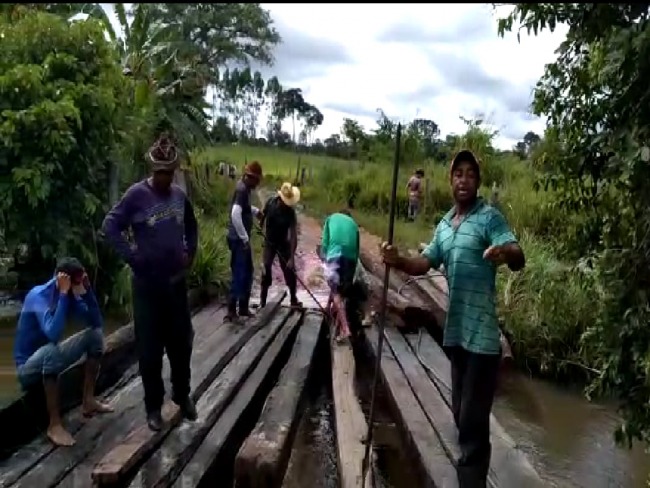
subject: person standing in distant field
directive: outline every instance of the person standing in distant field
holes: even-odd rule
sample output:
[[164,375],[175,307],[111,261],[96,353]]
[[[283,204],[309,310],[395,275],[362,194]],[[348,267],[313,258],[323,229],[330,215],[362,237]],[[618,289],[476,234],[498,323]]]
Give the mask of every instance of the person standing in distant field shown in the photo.
[[450,359],[452,371],[452,411],[458,430],[458,437],[461,453],[457,469],[460,488],[482,488],[486,486],[491,454],[489,423],[501,357],[500,333],[496,311],[496,271],[498,266],[505,263],[515,272],[525,267],[524,253],[500,211],[484,202],[478,195],[480,180],[480,163],[471,151],[463,150],[453,158],[450,171],[451,183],[455,205],[442,219],[436,228],[432,240],[419,257],[400,257],[396,248],[386,243],[382,243],[381,252],[385,263],[413,276],[425,275],[429,269],[437,269],[444,263],[449,287],[449,303],[445,327],[443,344]]
[[[180,187],[172,183],[175,172],[179,165],[177,148],[167,136],[163,135],[153,145],[148,154],[152,169],[152,176],[132,185],[105,218],[103,228],[107,239],[133,270],[133,302],[135,337],[144,392],[148,427],[155,432],[162,428],[161,410],[165,392],[162,377],[163,354],[166,350],[171,367],[172,399],[180,408],[183,416],[189,420],[196,420],[197,414],[194,403],[190,396],[191,358],[194,334],[188,302],[186,276],[196,253],[198,240],[198,227],[192,204]],[[130,227],[133,231],[135,247],[131,247],[123,233]]]
[[346,313],[345,301],[353,284],[360,252],[360,235],[358,226],[348,210],[346,209],[330,215],[326,220],[323,227],[320,249],[321,257],[324,263],[324,273],[331,291],[330,300],[334,307],[337,318],[337,340],[341,341],[351,336],[348,320]]
[[231,283],[226,321],[232,321],[236,319],[239,311],[239,317],[248,317],[252,315],[249,306],[254,271],[252,251],[250,245],[250,239],[254,217],[261,218],[261,213],[257,207],[251,205],[251,193],[259,184],[262,178],[262,167],[256,160],[245,166],[242,178],[237,182],[232,199],[228,229],[227,240],[231,255],[230,265],[231,269]]
[[412,221],[414,221],[419,211],[422,189],[422,179],[424,175],[424,171],[422,169],[418,169],[410,178],[406,186],[408,193],[408,209],[407,218]]
[[297,281],[294,257],[297,247],[297,218],[295,208],[300,199],[300,190],[289,183],[284,183],[276,195],[269,198],[262,212],[260,222],[266,238],[263,247],[263,269],[261,285],[260,307],[265,306],[269,288],[272,282],[272,266],[277,254],[285,281],[290,293],[290,307],[298,308],[302,307],[302,303],[297,300]]

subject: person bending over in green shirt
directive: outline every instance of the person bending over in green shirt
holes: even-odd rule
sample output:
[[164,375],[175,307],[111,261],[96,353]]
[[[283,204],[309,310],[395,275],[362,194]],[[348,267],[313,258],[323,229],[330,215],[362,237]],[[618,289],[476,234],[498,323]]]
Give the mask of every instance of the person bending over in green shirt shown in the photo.
[[437,269],[444,263],[449,287],[449,304],[444,331],[443,345],[451,361],[452,373],[452,410],[458,431],[461,454],[458,464],[459,487],[486,487],[491,451],[489,435],[489,420],[496,387],[500,356],[500,334],[496,312],[496,271],[498,266],[505,263],[513,271],[521,270],[525,265],[524,254],[501,212],[477,196],[481,180],[479,162],[472,152],[463,149],[453,158],[451,165],[451,184],[455,205],[439,222],[430,243],[418,257],[401,257],[393,246],[383,243],[381,249],[384,262],[410,275],[424,275],[430,268]]
[[330,302],[334,305],[334,309],[337,320],[337,340],[342,341],[350,336],[350,330],[345,310],[344,301],[347,297],[353,285],[359,254],[360,237],[358,225],[346,209],[329,216],[324,223],[320,248],[321,258],[324,263],[324,273],[331,291]]

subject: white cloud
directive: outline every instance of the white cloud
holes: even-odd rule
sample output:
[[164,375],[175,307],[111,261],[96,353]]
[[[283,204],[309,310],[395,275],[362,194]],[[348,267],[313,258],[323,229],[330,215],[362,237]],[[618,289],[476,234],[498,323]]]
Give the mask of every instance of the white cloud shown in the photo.
[[[501,132],[495,143],[502,149],[511,148],[529,129],[542,134],[545,121],[526,113],[532,98],[532,89],[543,73],[545,64],[555,60],[554,52],[565,37],[567,29],[559,27],[554,34],[546,31],[535,37],[522,34],[520,44],[514,33],[501,38],[497,35],[497,16],[507,14],[507,7],[500,7],[496,12],[487,4],[290,4],[261,4],[269,11],[284,41],[276,50],[276,64],[270,68],[262,68],[265,74],[276,74],[285,87],[301,87],[307,101],[317,106],[323,112],[324,122],[314,136],[322,139],[340,131],[344,117],[356,118],[367,130],[375,127],[376,109],[381,108],[392,118],[406,122],[417,116],[434,120],[444,135],[464,132],[464,125],[459,116],[469,117],[482,112]],[[102,4],[114,21],[112,4]]]
[[532,101],[532,88],[543,73],[545,64],[555,59],[554,51],[565,36],[565,30],[558,29],[555,33],[544,32],[535,38],[522,35],[520,44],[513,33],[502,39],[497,34],[497,17],[489,5],[459,5],[323,4],[263,4],[270,12],[286,45],[296,36],[308,36],[314,46],[319,42],[340,44],[348,52],[349,60],[323,64],[321,73],[296,79],[283,80],[284,69],[292,60],[281,58],[285,47],[278,48],[279,79],[302,88],[307,100],[320,108],[325,118],[324,125],[316,132],[316,137],[324,138],[339,131],[344,117],[356,118],[368,129],[375,126],[375,117],[367,115],[380,107],[390,116],[405,122],[417,116],[433,119],[440,127],[443,134],[464,132],[464,124],[458,117],[486,113],[501,132],[496,144],[502,148],[511,148],[529,129],[541,134],[545,122],[525,113],[525,105]]

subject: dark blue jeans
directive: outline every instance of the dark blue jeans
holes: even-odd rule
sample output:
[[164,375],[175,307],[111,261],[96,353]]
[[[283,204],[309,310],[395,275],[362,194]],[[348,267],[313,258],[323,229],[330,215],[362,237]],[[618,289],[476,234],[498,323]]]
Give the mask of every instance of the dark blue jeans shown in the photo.
[[231,254],[230,266],[231,268],[231,283],[229,301],[229,311],[233,311],[238,302],[240,312],[245,311],[248,309],[252,286],[254,269],[253,264],[252,251],[249,245],[245,247],[240,239],[227,239],[228,244]]

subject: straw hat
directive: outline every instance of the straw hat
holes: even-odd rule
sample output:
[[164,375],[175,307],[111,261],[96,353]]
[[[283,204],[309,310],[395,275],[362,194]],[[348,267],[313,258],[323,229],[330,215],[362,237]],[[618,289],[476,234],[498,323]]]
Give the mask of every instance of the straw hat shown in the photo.
[[291,185],[291,183],[285,182],[278,191],[278,195],[287,206],[293,207],[299,202],[300,198],[300,192],[299,188]]

